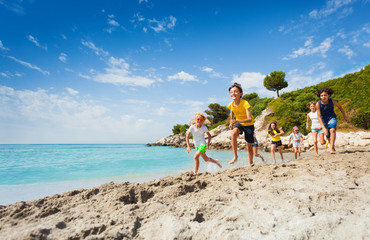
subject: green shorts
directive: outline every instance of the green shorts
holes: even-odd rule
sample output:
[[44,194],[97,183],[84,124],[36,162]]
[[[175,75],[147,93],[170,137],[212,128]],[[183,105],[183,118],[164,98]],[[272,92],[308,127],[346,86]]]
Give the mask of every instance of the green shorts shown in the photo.
[[202,152],[200,153],[205,153],[206,151],[207,145],[205,144],[201,144],[200,146],[196,147],[196,150]]

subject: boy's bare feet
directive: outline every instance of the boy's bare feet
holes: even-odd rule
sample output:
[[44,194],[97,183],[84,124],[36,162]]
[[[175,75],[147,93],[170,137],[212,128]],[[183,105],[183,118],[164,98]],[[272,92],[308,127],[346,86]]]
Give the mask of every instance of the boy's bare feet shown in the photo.
[[232,161],[229,162],[229,164],[233,164],[236,163],[238,158],[236,157],[235,156],[232,160]]

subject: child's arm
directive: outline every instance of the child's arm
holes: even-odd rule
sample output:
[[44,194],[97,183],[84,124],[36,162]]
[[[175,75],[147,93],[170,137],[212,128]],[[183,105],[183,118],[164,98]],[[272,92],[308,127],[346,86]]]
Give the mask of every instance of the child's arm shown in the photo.
[[191,149],[190,148],[189,140],[190,132],[187,132],[186,135],[186,139],[187,149],[187,153],[190,153]]
[[321,116],[321,112],[319,103],[317,101],[316,106],[318,119],[322,129],[323,129],[324,135],[328,135],[328,132],[323,123]]
[[233,128],[233,126],[235,122],[234,118],[234,114],[232,110],[230,116],[230,120],[229,129],[232,130]]
[[306,129],[310,128],[309,127],[309,121],[310,119],[308,113],[307,116]]
[[292,139],[290,135],[288,145],[289,147],[291,144],[291,139]]
[[303,135],[300,136],[301,138],[300,144],[302,145],[303,143],[303,139],[304,141]]
[[207,149],[209,149],[209,145],[211,141],[212,137],[210,133],[208,131],[207,133],[208,138],[207,145]]
[[343,108],[337,101],[333,100],[332,100],[335,106],[337,106],[342,113],[342,114],[344,118],[347,123],[350,123],[350,119],[347,117],[345,112]]
[[282,128],[279,129],[280,131],[277,135],[281,136],[285,134],[285,133]]

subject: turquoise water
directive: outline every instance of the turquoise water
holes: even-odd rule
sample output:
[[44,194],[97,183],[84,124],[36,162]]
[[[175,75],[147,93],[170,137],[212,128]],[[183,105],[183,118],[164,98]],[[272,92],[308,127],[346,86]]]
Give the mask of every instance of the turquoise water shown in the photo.
[[[116,182],[131,181],[140,182],[167,176],[175,176],[185,171],[192,171],[194,167],[193,157],[195,149],[188,155],[185,148],[159,147],[149,147],[137,144],[115,144],[111,145],[105,144],[77,144],[47,145],[0,145],[0,204],[7,204],[19,201],[38,199],[45,196],[81,188],[90,188],[112,181]],[[207,155],[219,160],[224,169],[242,166],[249,166],[245,151],[239,152],[239,161],[233,165],[227,164],[232,158],[232,151],[207,150]],[[201,161],[199,172],[220,170],[213,165]],[[269,153],[261,153],[265,158],[267,163],[271,162]],[[258,157],[254,161],[257,165],[262,163]],[[292,155],[285,154],[287,160],[292,159]],[[277,153],[277,159],[279,163],[280,157]]]

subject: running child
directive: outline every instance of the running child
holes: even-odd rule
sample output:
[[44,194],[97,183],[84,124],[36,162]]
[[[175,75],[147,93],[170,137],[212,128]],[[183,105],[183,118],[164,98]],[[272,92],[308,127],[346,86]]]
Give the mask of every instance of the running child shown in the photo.
[[254,143],[252,145],[253,149],[253,153],[255,157],[260,157],[263,163],[264,161],[264,157],[263,159],[262,155],[258,154],[258,142],[256,137],[254,133],[253,138],[254,136]]
[[293,127],[293,131],[290,135],[288,146],[288,148],[291,144],[291,139],[293,142],[293,147],[295,155],[295,159],[297,159],[297,154],[298,152],[298,157],[300,157],[301,153],[302,144],[303,140],[303,134],[299,132],[299,130],[297,126],[295,126]]
[[282,136],[284,133],[283,129],[278,127],[277,122],[273,121],[269,124],[265,142],[266,146],[267,144],[268,135],[269,137],[270,135],[272,140],[271,143],[271,152],[273,160],[273,163],[276,164],[275,153],[276,148],[277,148],[280,154],[282,162],[284,161],[283,156],[283,148],[280,136]]
[[322,145],[326,144],[324,138],[324,134],[317,115],[316,104],[316,102],[309,102],[307,105],[307,106],[311,111],[311,112],[307,114],[306,130],[307,129],[309,129],[309,122],[311,119],[311,129],[314,146],[314,150],[316,155],[318,155],[318,138],[319,136],[320,144]]
[[250,111],[251,106],[246,100],[242,99],[243,91],[241,85],[235,82],[229,89],[230,96],[233,101],[227,106],[231,111],[229,129],[233,130],[231,136],[231,143],[234,156],[232,160],[228,164],[233,164],[238,161],[237,146],[237,139],[238,135],[244,133],[245,139],[247,143],[247,147],[249,164],[252,165],[253,163],[253,149],[252,145],[254,141],[253,135],[254,133],[254,119]]
[[316,104],[317,113],[319,121],[324,133],[329,141],[330,145],[330,152],[335,153],[336,128],[337,124],[337,118],[334,112],[334,106],[337,106],[341,112],[346,122],[350,124],[350,120],[347,116],[342,106],[336,101],[330,98],[334,92],[331,88],[324,87],[317,91],[317,95],[320,99]]
[[[194,173],[197,174],[199,167],[199,158],[201,155],[205,162],[211,162],[217,164],[221,169],[222,167],[218,161],[211,158],[206,155],[206,149],[209,149],[209,145],[211,140],[211,136],[206,126],[204,125],[203,124],[206,119],[206,117],[201,113],[196,113],[195,116],[196,122],[195,124],[190,126],[186,134],[187,153],[190,153],[191,149],[190,147],[189,140],[190,134],[194,135],[193,136],[194,145],[197,151],[196,152],[194,156],[195,165],[194,169]],[[203,134],[206,133],[208,137],[208,139],[207,144]]]

